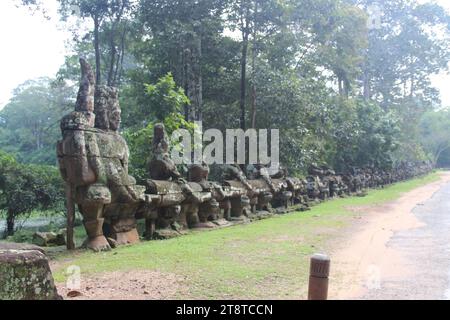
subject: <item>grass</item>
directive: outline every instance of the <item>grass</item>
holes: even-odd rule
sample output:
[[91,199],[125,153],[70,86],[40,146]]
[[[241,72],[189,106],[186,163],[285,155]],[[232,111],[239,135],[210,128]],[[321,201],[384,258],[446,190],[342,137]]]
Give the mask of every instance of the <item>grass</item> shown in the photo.
[[188,293],[174,298],[207,299],[295,299],[305,296],[308,273],[309,256],[316,252],[326,252],[331,242],[340,231],[349,224],[354,213],[347,209],[352,206],[374,205],[384,203],[398,198],[405,192],[439,179],[439,173],[433,173],[424,177],[400,183],[378,190],[371,190],[367,196],[362,198],[356,197],[333,200],[314,207],[311,211],[280,216],[246,225],[242,225],[205,232],[194,232],[179,238],[163,241],[151,241],[132,246],[120,248],[110,252],[97,254],[85,251],[79,251],[75,253],[64,253],[56,257],[58,267],[54,273],[56,281],[61,282],[67,279],[64,270],[70,265],[80,266],[83,274],[89,275],[112,271],[150,270],[173,273],[184,276]]

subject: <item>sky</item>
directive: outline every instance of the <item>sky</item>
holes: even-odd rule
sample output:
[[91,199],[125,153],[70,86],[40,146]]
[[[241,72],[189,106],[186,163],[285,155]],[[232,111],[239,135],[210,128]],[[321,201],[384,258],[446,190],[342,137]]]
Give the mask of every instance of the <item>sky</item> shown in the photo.
[[31,79],[48,76],[55,76],[59,68],[64,62],[64,57],[66,52],[65,45],[66,41],[71,35],[63,30],[58,29],[57,11],[56,0],[46,0],[46,6],[48,6],[49,14],[55,18],[48,21],[40,14],[31,15],[29,10],[23,7],[19,8],[15,7],[16,0],[0,0],[0,41],[1,45],[0,56],[0,109],[8,102],[12,94],[12,90],[25,81]]
[[[27,80],[42,77],[53,77],[64,62],[64,57],[67,52],[65,45],[70,37],[70,33],[64,29],[58,19],[57,10],[57,0],[46,0],[45,5],[51,19],[47,20],[39,13],[32,15],[27,8],[15,7],[16,0],[0,0],[0,41],[1,45],[0,56],[0,109],[6,105],[11,97],[13,89]],[[432,76],[433,85],[440,89],[443,106],[450,106],[450,75],[446,74]],[[450,0],[435,0],[440,4],[450,12]]]

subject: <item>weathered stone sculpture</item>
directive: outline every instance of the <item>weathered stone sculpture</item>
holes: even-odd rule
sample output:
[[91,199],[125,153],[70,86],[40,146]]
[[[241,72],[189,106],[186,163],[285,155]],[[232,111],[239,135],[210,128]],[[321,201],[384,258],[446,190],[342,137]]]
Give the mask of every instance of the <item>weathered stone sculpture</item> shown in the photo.
[[169,141],[163,124],[156,124],[154,127],[154,133],[152,147],[152,151],[153,157],[149,164],[149,171],[151,179],[158,180],[172,180],[176,181],[181,178],[181,174],[178,171],[175,164],[170,157],[169,152]]
[[211,222],[215,225],[222,226],[229,225],[225,218],[221,210],[220,205],[227,198],[228,194],[219,183],[208,181],[209,167],[204,161],[202,164],[195,164],[190,166],[189,171],[189,181],[199,184],[202,188],[203,192],[207,192],[211,194],[211,199],[200,204],[198,213],[199,219],[198,227],[209,226],[209,222]]
[[[165,128],[163,124],[156,124],[154,128],[154,134],[152,146],[152,157],[149,163],[149,173],[151,179],[147,180],[147,194],[156,195],[161,198],[156,201],[156,205],[151,216],[154,221],[152,222],[147,219],[147,226],[155,225],[151,228],[147,228],[146,238],[170,238],[178,235],[182,233],[182,229],[200,227],[199,210],[199,205],[207,201],[211,201],[211,193],[203,190],[202,186],[197,183],[190,183],[183,179],[176,166],[169,154],[170,144]],[[206,227],[207,222],[203,225]]]
[[113,246],[138,242],[139,237],[136,227],[136,219],[146,219],[145,238],[150,239],[165,239],[185,233],[186,229],[213,228],[268,217],[274,214],[309,209],[311,202],[319,202],[328,198],[351,194],[364,195],[363,189],[376,187],[429,172],[433,168],[429,162],[417,164],[402,161],[388,170],[378,169],[374,166],[349,170],[344,174],[337,174],[328,167],[312,165],[308,170],[309,176],[305,179],[288,177],[286,169],[281,168],[272,176],[264,165],[251,165],[248,178],[237,164],[223,166],[223,180],[221,184],[208,181],[209,167],[204,163],[189,166],[189,179],[184,179],[170,157],[170,143],[163,124],[154,125],[154,136],[148,170],[149,176],[145,187],[137,185],[135,179],[128,174],[129,148],[119,132],[121,117],[117,88],[96,85],[91,67],[81,58],[82,75],[75,110],[61,120],[62,139],[57,146],[58,161],[62,177],[70,187],[71,193],[69,199],[78,205],[88,237],[85,245],[94,251],[108,250]]
[[85,60],[80,59],[82,75],[75,111],[63,118],[61,124],[63,139],[57,146],[60,171],[63,179],[73,187],[73,198],[83,216],[83,221],[88,237],[86,246],[95,251],[110,250],[110,245],[103,232],[105,218],[110,228],[110,235],[116,244],[134,243],[140,240],[136,228],[134,216],[138,207],[144,205],[144,187],[136,186],[135,180],[128,175],[128,146],[118,132],[121,118],[117,89],[108,87],[96,87],[92,70]]
[[111,229],[110,234],[117,244],[125,244],[139,242],[139,236],[136,227],[135,215],[139,208],[143,206],[145,199],[144,193],[146,187],[136,185],[136,180],[128,174],[128,166],[129,150],[127,144],[123,138],[118,132],[121,121],[121,111],[119,106],[118,91],[116,88],[102,86],[96,88],[95,97],[95,107],[94,111],[96,115],[97,142],[99,148],[103,171],[99,177],[108,189],[111,195],[111,202],[104,207],[104,215]]

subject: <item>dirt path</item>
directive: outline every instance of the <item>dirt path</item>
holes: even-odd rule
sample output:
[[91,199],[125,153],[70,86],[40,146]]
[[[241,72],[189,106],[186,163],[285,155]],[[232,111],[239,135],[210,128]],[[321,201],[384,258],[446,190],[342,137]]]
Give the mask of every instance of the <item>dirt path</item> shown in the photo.
[[332,262],[332,268],[330,294],[330,299],[443,299],[447,284],[450,265],[450,259],[446,259],[450,250],[447,232],[442,232],[443,225],[450,222],[450,212],[444,207],[450,207],[450,198],[446,192],[450,193],[450,171],[442,174],[440,180],[407,193],[397,200],[391,203],[379,206],[363,208],[357,208],[361,213],[360,219],[348,231],[331,256]]
[[70,280],[66,283],[56,283],[58,291],[66,300],[157,300],[173,299],[178,295],[186,295],[188,288],[184,286],[184,278],[174,274],[150,271],[135,270],[137,271],[119,272],[110,272],[101,274],[91,277],[86,277],[74,278],[72,282]]

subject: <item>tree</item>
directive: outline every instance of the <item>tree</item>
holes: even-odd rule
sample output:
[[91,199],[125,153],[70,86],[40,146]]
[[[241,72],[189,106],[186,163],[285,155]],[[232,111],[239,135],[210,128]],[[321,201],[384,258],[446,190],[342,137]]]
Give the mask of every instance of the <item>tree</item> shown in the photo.
[[[129,29],[129,20],[135,9],[135,3],[131,0],[58,0],[60,5],[61,20],[67,20],[68,17],[75,15],[82,19],[89,19],[93,24],[93,32],[82,36],[76,34],[75,38],[89,39],[92,43],[95,54],[96,82],[99,86],[104,82],[102,74],[105,74],[106,82],[107,86],[116,86],[120,81],[123,72],[124,56],[125,58],[127,36]],[[32,1],[23,0],[29,4],[37,3]]]
[[[239,101],[240,109],[240,127],[245,130],[246,128],[246,118],[247,80],[247,69],[249,49],[251,43],[253,44],[252,53],[252,64],[254,72],[256,72],[256,61],[258,53],[259,41],[259,37],[267,37],[281,27],[283,19],[283,8],[280,2],[271,0],[258,0],[254,1],[240,0],[230,1],[227,14],[228,16],[229,26],[231,30],[237,30],[241,33],[240,82],[240,97]],[[255,127],[256,117],[256,85],[254,80],[252,86],[252,99],[251,122],[252,127]]]
[[361,6],[366,9],[371,6],[376,5],[379,9],[381,24],[369,30],[369,46],[365,57],[363,86],[366,97],[380,102],[385,109],[395,107],[399,99],[414,98],[421,100],[424,105],[437,102],[437,92],[432,88],[429,76],[448,69],[447,63],[450,53],[450,30],[449,25],[450,17],[442,7],[434,3],[420,3],[415,0],[395,0],[389,1],[355,0],[350,2]]
[[450,136],[447,131],[450,127],[450,110],[445,109],[438,111],[432,111],[425,114],[423,116],[420,123],[422,145],[429,154],[434,164],[437,164],[444,153],[450,149]]
[[154,119],[157,121],[164,121],[171,113],[180,113],[185,105],[190,103],[189,99],[185,96],[183,89],[177,86],[170,72],[168,74],[159,79],[156,84],[145,84],[141,87],[145,94],[145,101],[142,101],[146,108],[133,108],[133,105],[129,106],[124,106],[124,119],[126,123],[130,124],[139,119],[138,127],[146,127]]
[[[205,64],[203,60],[205,42],[210,42],[222,32],[222,16],[224,5],[227,1],[218,0],[185,1],[165,0],[141,0],[140,5],[140,19],[146,29],[150,31],[151,35],[147,42],[149,46],[162,50],[157,54],[165,57],[164,73],[172,72],[177,83],[183,87],[191,103],[185,105],[185,117],[186,121],[202,120],[204,95],[203,90]],[[148,47],[143,49],[148,53]]]
[[30,165],[24,165],[17,162],[12,156],[0,151],[0,211],[6,210],[7,229],[4,237],[11,236],[15,233],[15,223],[17,218],[38,209],[46,210],[50,209],[57,210],[62,210],[64,200],[64,188],[57,169],[54,167]]
[[319,42],[318,55],[322,65],[327,69],[332,71],[337,81],[339,95],[348,98],[353,85],[360,75],[363,58],[362,54],[367,44],[366,16],[363,11],[356,7],[347,5],[339,2],[331,13],[325,26],[321,25],[315,27]]
[[[196,1],[158,0],[121,1],[105,0],[60,0],[62,18],[79,13],[79,21],[93,21],[93,32],[79,31],[72,44],[75,54],[69,55],[57,76],[58,81],[77,82],[79,75],[77,62],[79,54],[100,63],[97,69],[99,80],[119,87],[123,118],[122,128],[133,147],[131,157],[136,159],[133,165],[143,179],[145,172],[146,144],[155,121],[184,118],[184,125],[189,126],[192,120],[203,120],[203,128],[280,128],[282,161],[295,174],[302,174],[312,162],[324,162],[343,170],[356,166],[374,165],[385,167],[398,160],[422,160],[426,156],[421,141],[419,121],[424,113],[439,105],[438,91],[430,85],[430,75],[445,70],[450,53],[448,25],[449,16],[440,6],[415,0],[200,0]],[[21,105],[32,105],[21,102],[0,115],[0,147],[17,155],[20,161],[37,162],[52,154],[47,147],[57,132],[46,135],[31,133],[32,124],[21,128],[18,120],[12,121],[14,112]],[[381,13],[379,25],[366,25],[373,4],[378,4]],[[40,119],[25,109],[22,113],[32,120]],[[40,0],[23,0],[37,5]],[[39,101],[53,101],[53,95]],[[42,155],[34,149],[40,144]],[[35,98],[43,96],[44,88]]]
[[[66,19],[71,15],[78,15],[83,19],[90,19],[93,23],[93,44],[95,53],[96,81],[98,85],[102,84],[102,70],[105,70],[107,80],[106,83],[109,86],[115,86],[119,81],[122,71],[123,61],[125,54],[125,43],[128,30],[128,23],[127,21],[135,8],[133,0],[59,0],[61,6],[60,10],[62,19]],[[102,52],[102,44],[105,44],[106,50]],[[102,69],[102,61],[104,61],[105,67]]]
[[10,102],[0,112],[1,121],[0,126],[2,133],[0,140],[0,148],[8,152],[16,154],[20,161],[25,162],[32,162],[44,164],[55,164],[54,149],[55,144],[60,135],[59,122],[62,116],[69,112],[73,107],[74,101],[69,98],[75,96],[74,88],[62,82],[55,82],[48,78],[40,78],[42,79],[31,80],[19,85],[14,91]]

